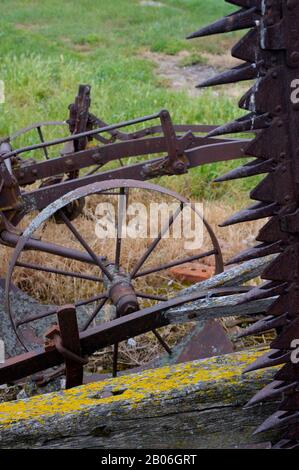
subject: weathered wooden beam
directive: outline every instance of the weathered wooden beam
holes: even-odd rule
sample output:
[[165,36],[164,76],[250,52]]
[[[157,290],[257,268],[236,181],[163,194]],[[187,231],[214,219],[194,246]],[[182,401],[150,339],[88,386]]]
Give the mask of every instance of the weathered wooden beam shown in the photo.
[[265,370],[242,376],[242,370],[264,352],[252,350],[144,372],[91,384],[67,391],[40,396],[25,400],[0,404],[0,448],[7,448],[160,448],[236,448],[261,446],[266,447],[271,435],[253,437],[252,432],[275,408],[275,404],[268,403],[244,410],[243,406],[251,396],[273,378],[273,370]]

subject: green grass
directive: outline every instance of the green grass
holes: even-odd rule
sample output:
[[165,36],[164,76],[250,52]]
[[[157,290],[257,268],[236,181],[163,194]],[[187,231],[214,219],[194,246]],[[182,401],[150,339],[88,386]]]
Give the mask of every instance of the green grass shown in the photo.
[[[185,41],[186,35],[206,24],[235,9],[222,0],[161,0],[164,6],[160,8],[141,6],[139,0],[70,0],[62,2],[57,0],[1,0],[1,12],[0,29],[1,33],[0,50],[1,55],[0,78],[5,82],[6,102],[0,106],[0,135],[6,135],[37,120],[54,120],[67,118],[67,105],[73,100],[80,82],[92,85],[92,111],[107,121],[112,123],[152,113],[164,108],[169,108],[175,122],[196,123],[223,123],[240,115],[235,98],[231,98],[223,92],[216,96],[214,91],[208,90],[197,98],[192,98],[184,91],[178,92],[170,89],[156,76],[154,64],[141,56],[145,50],[168,54],[175,54],[182,50],[188,50],[192,61],[200,61],[203,51],[216,54],[225,52],[229,43],[238,36],[232,33],[224,39],[220,37],[191,41]],[[210,165],[193,170],[189,178],[192,182],[191,195],[199,197],[215,197],[232,196],[232,185],[222,185],[211,191],[211,181],[213,177],[231,167],[232,163]],[[237,183],[238,191],[247,191],[248,183]],[[22,143],[29,144],[36,140],[29,134]],[[54,130],[48,131],[47,138],[56,137]],[[168,184],[177,186],[176,180],[170,179]]]

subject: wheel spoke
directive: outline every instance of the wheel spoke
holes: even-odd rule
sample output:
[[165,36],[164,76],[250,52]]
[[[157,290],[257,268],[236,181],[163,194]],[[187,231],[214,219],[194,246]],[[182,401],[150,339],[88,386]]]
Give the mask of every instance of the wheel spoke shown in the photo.
[[135,279],[136,278],[144,276],[164,270],[177,266],[190,262],[214,255],[217,253],[216,250],[211,250],[191,257],[187,257],[183,259],[178,260],[165,264],[158,266],[142,271],[135,275]]
[[184,207],[184,203],[181,203],[180,206],[175,212],[169,219],[167,224],[160,230],[158,236],[150,245],[142,257],[138,261],[130,274],[131,278],[135,278],[142,265],[143,265],[148,258],[156,247],[162,238],[172,225],[178,216],[182,211]]
[[126,201],[125,188],[121,188],[120,191],[120,197],[118,203],[118,209],[117,230],[116,246],[115,257],[115,264],[116,270],[119,270],[120,264],[121,251],[122,237],[122,230],[123,226],[124,216],[126,209]]
[[83,331],[87,330],[90,325],[104,306],[108,299],[107,297],[103,299],[102,300],[99,304],[95,309],[90,317],[84,325],[82,329],[82,331]]
[[59,214],[62,218],[64,222],[72,233],[82,246],[88,253],[99,267],[108,279],[111,281],[113,280],[113,277],[106,267],[96,254],[95,254],[91,248],[84,239],[67,217],[62,210],[61,211],[60,209]]
[[45,272],[52,274],[56,274],[64,276],[71,277],[86,280],[103,283],[103,279],[99,278],[100,277],[85,274],[76,272],[72,272],[61,270],[54,268],[48,268],[41,265],[34,264],[30,263],[17,262],[16,267],[24,268],[34,270]]
[[[21,320],[17,323],[17,327],[21,326],[21,325],[25,324],[41,319],[54,315],[58,312],[56,307],[55,309],[49,310],[41,314],[29,317],[25,319]],[[75,307],[78,307],[90,304],[102,299],[107,299],[107,294],[105,293],[106,294],[101,294],[97,296],[92,297],[86,300],[78,301],[80,302],[75,303]]]

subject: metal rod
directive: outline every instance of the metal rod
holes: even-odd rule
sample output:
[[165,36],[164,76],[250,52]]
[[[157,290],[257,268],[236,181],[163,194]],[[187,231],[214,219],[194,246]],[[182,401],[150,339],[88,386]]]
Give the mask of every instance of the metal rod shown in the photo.
[[113,276],[106,267],[96,254],[93,251],[81,235],[67,217],[64,213],[63,210],[60,210],[59,213],[64,222],[75,237],[79,242],[92,258],[94,261],[100,268],[110,281],[114,280],[113,279]]
[[95,129],[81,133],[68,136],[64,138],[57,139],[43,143],[33,145],[14,150],[2,157],[2,160],[18,155],[22,153],[39,149],[43,148],[57,145],[87,137],[117,129],[140,123],[151,120],[156,119],[160,116],[160,112],[155,114],[151,115],[140,118],[135,119],[102,128]]
[[56,274],[71,277],[102,283],[104,281],[101,278],[94,276],[81,273],[73,272],[69,272],[53,268],[49,268],[34,264],[30,263],[16,262],[16,266],[18,267],[45,272],[52,274]]
[[130,275],[132,279],[135,278],[136,274],[158,244],[164,235],[167,231],[172,225],[177,217],[182,212],[184,205],[185,204],[181,203],[180,206],[173,215],[169,218],[168,222],[160,231],[158,236],[150,245],[144,254],[139,260],[136,264],[132,271]]
[[188,257],[159,266],[153,267],[155,268],[150,268],[147,270],[142,271],[137,274],[136,274],[135,278],[136,278],[148,275],[157,272],[187,263],[187,262],[191,262],[197,260],[214,255],[217,253],[215,250],[211,250],[204,253],[192,256],[193,257]]
[[86,322],[82,328],[82,331],[85,331],[90,325],[96,317],[100,311],[104,306],[106,302],[108,299],[108,297],[107,297],[103,299],[102,300],[99,305],[95,308],[92,314],[88,320]]
[[[42,143],[44,143],[44,139],[42,131],[40,126],[37,127],[38,134]],[[49,157],[47,147],[45,147],[43,148],[44,154],[46,159],[49,160]]]
[[[55,308],[55,309],[47,311],[44,313],[26,318],[17,322],[16,325],[18,327],[25,324],[41,319],[57,314],[57,311],[59,307]],[[107,295],[106,294],[102,294],[97,296],[75,303],[75,307],[77,307],[84,306],[102,299],[107,299]]]

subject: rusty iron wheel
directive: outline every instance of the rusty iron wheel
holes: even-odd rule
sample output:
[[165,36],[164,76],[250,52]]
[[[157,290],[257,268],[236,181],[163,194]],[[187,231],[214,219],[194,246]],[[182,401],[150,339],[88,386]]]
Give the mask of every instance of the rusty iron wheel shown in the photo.
[[[42,211],[30,224],[17,241],[6,279],[5,300],[5,307],[16,335],[23,348],[28,351],[43,343],[43,333],[55,321],[58,308],[67,304],[76,305],[79,327],[82,331],[103,322],[138,311],[144,307],[160,303],[163,311],[163,303],[176,295],[185,286],[170,278],[168,269],[193,260],[212,258],[215,274],[223,270],[221,251],[216,237],[211,228],[194,205],[176,193],[151,183],[129,180],[112,180],[81,187],[65,195]],[[122,237],[123,222],[127,216],[128,203],[156,201],[175,204],[172,214],[161,221],[155,237],[139,242],[139,253],[137,240]],[[193,250],[191,256],[185,256],[181,249],[182,243],[178,242],[178,249],[171,250],[169,243],[175,243],[174,239],[165,240],[164,236],[187,207],[195,216],[201,219],[204,232],[205,249]],[[99,241],[96,236],[87,229],[88,222],[94,224],[93,212],[100,202],[117,208],[116,226],[113,240]],[[14,304],[14,285],[27,292],[31,281],[30,295],[43,305],[37,314],[31,311],[21,316]],[[73,222],[68,217],[65,208],[84,197],[86,201],[85,211]],[[45,304],[45,299],[51,287],[54,278],[56,287],[63,289],[64,297],[50,306]],[[62,235],[53,240],[53,232],[47,233],[53,218],[59,216],[60,224],[55,230],[63,230]],[[118,344],[114,346],[113,365],[113,375],[117,374],[118,354]],[[153,333],[166,351],[170,353],[170,349],[161,336],[159,332],[153,329]],[[38,274],[37,281],[30,280],[31,275]],[[16,236],[7,234],[7,239]],[[153,253],[158,253],[152,261]],[[51,295],[55,300],[55,291]]]

